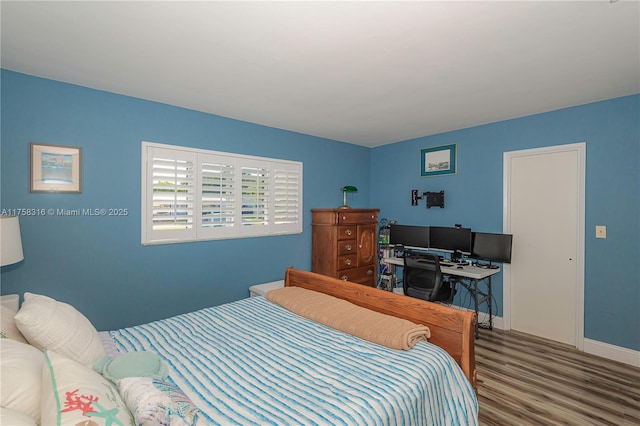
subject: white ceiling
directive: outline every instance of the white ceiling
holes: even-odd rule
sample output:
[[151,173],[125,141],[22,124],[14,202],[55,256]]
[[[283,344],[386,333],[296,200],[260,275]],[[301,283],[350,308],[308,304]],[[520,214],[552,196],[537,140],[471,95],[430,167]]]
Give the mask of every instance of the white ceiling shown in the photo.
[[370,147],[640,92],[640,2],[596,0],[584,2],[566,1],[507,2],[469,1],[378,2],[370,1],[344,2],[141,1],[135,2],[19,2],[1,1],[1,66],[6,69],[280,128]]

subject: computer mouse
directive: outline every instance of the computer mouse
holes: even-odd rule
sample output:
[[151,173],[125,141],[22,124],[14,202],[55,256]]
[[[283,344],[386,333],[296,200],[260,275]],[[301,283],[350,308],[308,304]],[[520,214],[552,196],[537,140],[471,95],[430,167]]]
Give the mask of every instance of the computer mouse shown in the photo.
[[457,269],[463,269],[463,266],[459,265],[458,267],[457,265]]

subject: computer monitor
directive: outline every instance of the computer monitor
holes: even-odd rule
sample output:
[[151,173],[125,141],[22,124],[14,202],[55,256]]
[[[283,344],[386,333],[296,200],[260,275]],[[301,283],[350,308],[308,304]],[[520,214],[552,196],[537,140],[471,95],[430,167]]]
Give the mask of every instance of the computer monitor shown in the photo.
[[468,256],[471,253],[472,233],[470,228],[442,227],[435,227],[431,226],[429,233],[429,246],[430,250],[454,253],[459,252]]
[[401,245],[408,248],[427,250],[429,245],[429,227],[424,226],[402,225],[395,224],[390,226],[390,244],[395,245]]
[[479,260],[483,260],[491,262],[504,263],[511,263],[512,245],[512,234],[502,234],[490,233],[474,232],[473,241],[473,248],[471,257]]

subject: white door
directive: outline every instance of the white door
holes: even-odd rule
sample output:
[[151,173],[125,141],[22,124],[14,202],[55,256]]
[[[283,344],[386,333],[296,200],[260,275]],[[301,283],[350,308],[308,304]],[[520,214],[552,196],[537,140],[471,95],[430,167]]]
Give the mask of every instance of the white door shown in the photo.
[[582,350],[583,340],[583,311],[584,213],[584,173],[585,143],[505,153],[505,233],[514,234],[512,264],[505,268],[504,281],[505,327],[575,346]]

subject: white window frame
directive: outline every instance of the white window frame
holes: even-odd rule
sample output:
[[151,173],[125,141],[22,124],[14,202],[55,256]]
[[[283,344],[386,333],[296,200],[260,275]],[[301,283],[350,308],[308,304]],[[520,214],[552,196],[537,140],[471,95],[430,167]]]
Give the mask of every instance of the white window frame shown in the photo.
[[[244,155],[142,141],[141,172],[141,245],[149,245],[225,239],[295,234],[302,234],[303,163],[294,161]],[[159,158],[165,158],[172,162],[184,165],[168,171],[181,176],[173,178],[174,183],[164,182],[169,187],[186,188],[174,193],[182,201],[174,201],[168,209],[174,212],[174,219],[181,213],[181,224],[159,230],[157,215],[154,228],[154,173],[153,162],[160,163]],[[208,196],[205,202],[204,185],[208,184]],[[218,176],[225,175],[230,185]],[[243,175],[246,183],[243,191]]]

